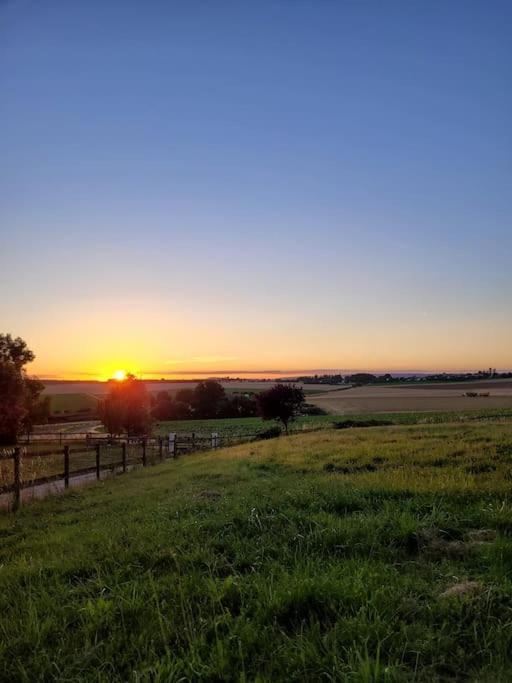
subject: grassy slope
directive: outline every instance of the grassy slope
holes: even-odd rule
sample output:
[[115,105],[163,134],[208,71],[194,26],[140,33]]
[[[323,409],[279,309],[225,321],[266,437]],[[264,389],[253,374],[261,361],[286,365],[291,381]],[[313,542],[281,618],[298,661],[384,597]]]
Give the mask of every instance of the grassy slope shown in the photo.
[[[512,423],[402,426],[309,433],[188,457],[25,508],[16,516],[0,517],[0,668],[4,680],[75,680],[194,681],[283,680],[434,681],[456,678],[483,681],[511,681],[512,613]],[[481,582],[482,592],[467,597],[442,597],[444,589],[465,578]],[[471,533],[490,529],[479,541]]]

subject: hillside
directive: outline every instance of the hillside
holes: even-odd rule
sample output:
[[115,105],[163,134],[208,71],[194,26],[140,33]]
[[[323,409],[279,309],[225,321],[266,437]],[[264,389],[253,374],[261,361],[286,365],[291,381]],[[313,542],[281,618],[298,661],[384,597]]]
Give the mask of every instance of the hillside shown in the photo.
[[25,507],[16,515],[0,516],[1,557],[0,588],[1,668],[3,680],[186,681],[266,681],[343,680],[368,681],[511,680],[512,558],[512,422],[439,424],[319,431],[190,456]]

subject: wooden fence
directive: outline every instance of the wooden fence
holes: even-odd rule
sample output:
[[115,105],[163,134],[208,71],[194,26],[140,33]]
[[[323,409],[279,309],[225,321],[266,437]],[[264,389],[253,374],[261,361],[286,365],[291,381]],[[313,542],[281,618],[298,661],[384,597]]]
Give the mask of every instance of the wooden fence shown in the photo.
[[83,434],[81,440],[76,438],[76,434],[54,435],[61,438],[54,439],[51,446],[38,440],[30,444],[4,449],[0,452],[0,497],[11,496],[11,510],[19,509],[22,501],[22,491],[31,488],[44,495],[52,492],[51,485],[59,485],[61,489],[68,489],[71,483],[84,483],[92,479],[100,480],[103,473],[123,473],[138,466],[146,467],[185,454],[249,441],[260,435],[245,433],[241,435],[231,434],[222,436],[217,433],[202,434],[192,433],[171,433],[167,437],[137,438],[115,438],[100,434]]

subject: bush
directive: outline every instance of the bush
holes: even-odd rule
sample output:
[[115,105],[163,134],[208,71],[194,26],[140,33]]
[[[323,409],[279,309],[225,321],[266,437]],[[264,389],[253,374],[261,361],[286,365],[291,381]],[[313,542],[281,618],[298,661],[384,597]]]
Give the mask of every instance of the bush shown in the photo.
[[393,422],[386,420],[371,419],[358,421],[350,419],[341,421],[333,422],[333,428],[338,429],[357,428],[364,427],[385,426],[389,426],[394,424]]
[[259,440],[269,439],[278,437],[283,433],[280,427],[276,425],[260,432],[258,434],[256,438]]
[[325,410],[318,406],[312,404],[306,403],[303,407],[302,411],[303,415],[312,416],[319,416],[329,414]]

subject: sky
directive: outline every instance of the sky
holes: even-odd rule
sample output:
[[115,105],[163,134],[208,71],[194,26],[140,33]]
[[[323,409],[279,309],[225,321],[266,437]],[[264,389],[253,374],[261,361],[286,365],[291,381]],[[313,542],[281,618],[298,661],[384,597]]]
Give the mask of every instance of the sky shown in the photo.
[[334,370],[417,371],[512,369],[512,4],[508,2],[331,1],[229,2],[0,0],[0,331],[22,336],[38,356],[29,371],[42,377],[105,378],[120,368],[151,377]]

